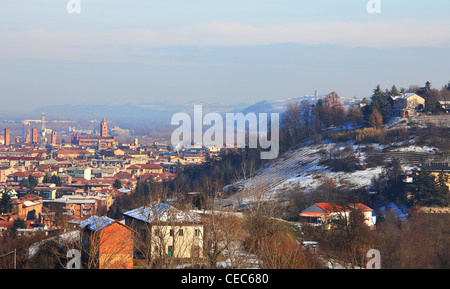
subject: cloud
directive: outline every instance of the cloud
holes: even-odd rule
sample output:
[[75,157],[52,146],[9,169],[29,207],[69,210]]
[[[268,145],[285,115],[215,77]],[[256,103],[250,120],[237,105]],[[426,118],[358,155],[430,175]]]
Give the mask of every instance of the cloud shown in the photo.
[[68,60],[105,61],[116,61],[130,55],[141,55],[158,57],[165,56],[160,50],[156,52],[150,48],[182,46],[233,46],[266,45],[281,43],[314,44],[321,44],[338,45],[346,47],[367,47],[384,48],[450,46],[450,31],[447,26],[440,23],[430,23],[426,24],[413,22],[393,23],[359,23],[355,22],[297,23],[278,25],[257,26],[239,23],[215,22],[210,22],[192,26],[169,29],[131,29],[50,31],[41,29],[24,31],[0,31],[0,35],[3,44],[0,48],[0,57],[7,58],[57,59]]

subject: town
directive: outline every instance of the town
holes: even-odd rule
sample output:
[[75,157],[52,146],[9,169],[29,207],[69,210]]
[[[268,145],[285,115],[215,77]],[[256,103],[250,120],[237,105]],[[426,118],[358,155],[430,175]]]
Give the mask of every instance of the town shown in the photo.
[[[122,142],[112,134],[106,117],[94,125],[98,127],[88,132],[73,130],[64,139],[60,131],[48,129],[45,113],[37,122],[21,121],[21,129],[4,128],[0,141],[0,231],[2,238],[0,249],[0,268],[68,268],[71,261],[66,254],[73,249],[80,253],[78,268],[117,269],[156,268],[365,268],[367,263],[366,253],[373,249],[380,250],[384,266],[395,268],[424,267],[446,268],[448,261],[448,225],[450,174],[448,151],[449,109],[447,97],[450,91],[450,82],[439,91],[427,84],[400,90],[375,88],[372,96],[350,105],[343,105],[337,93],[332,92],[313,103],[308,100],[288,104],[280,119],[280,156],[273,160],[260,159],[260,148],[224,146],[197,146],[175,147],[166,140],[150,141],[143,138]],[[403,242],[404,234],[410,234],[412,245],[393,250]],[[418,235],[423,249],[414,250]],[[399,262],[406,255],[410,263]]]

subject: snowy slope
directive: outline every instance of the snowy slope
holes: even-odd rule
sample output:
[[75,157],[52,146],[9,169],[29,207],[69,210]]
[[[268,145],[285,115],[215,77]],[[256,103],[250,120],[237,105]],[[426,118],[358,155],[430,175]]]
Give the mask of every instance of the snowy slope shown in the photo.
[[[224,205],[232,205],[236,207],[244,205],[257,199],[276,200],[278,194],[285,189],[296,186],[301,188],[306,192],[312,190],[322,183],[325,178],[330,178],[334,180],[336,184],[345,183],[355,188],[359,188],[364,187],[369,188],[373,178],[378,176],[383,171],[383,166],[369,168],[352,172],[335,172],[320,164],[323,159],[322,156],[327,155],[331,149],[336,150],[341,150],[347,146],[352,147],[357,157],[362,161],[366,159],[368,155],[364,153],[366,145],[355,145],[350,143],[342,144],[329,143],[316,145],[305,143],[295,149],[290,150],[259,171],[252,177],[232,185],[234,188],[238,188],[238,192],[232,195],[226,200]],[[416,146],[410,143],[406,144],[397,144],[387,146],[371,145],[376,154],[383,154],[386,159],[393,157],[402,156],[402,154],[417,154],[432,155],[437,151],[431,147],[422,147]],[[405,170],[411,168],[404,165]]]

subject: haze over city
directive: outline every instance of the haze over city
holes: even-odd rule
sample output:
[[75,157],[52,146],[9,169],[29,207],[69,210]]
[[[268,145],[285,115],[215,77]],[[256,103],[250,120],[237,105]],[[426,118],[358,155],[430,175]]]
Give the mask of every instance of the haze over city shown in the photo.
[[53,105],[151,103],[163,101],[172,104],[200,101],[220,102],[230,104],[245,102],[254,103],[264,100],[270,101],[311,94],[317,89],[322,95],[334,90],[344,97],[369,97],[376,85],[407,87],[412,84],[423,84],[428,80],[438,88],[448,81],[450,34],[447,1],[381,1],[381,13],[368,13],[365,0],[337,1],[326,0],[316,1],[252,1],[248,0],[230,1],[125,1],[81,0],[80,13],[69,13],[66,9],[67,1],[39,1],[5,0],[0,5],[0,94],[3,101],[1,111],[8,114],[36,112],[40,107]]

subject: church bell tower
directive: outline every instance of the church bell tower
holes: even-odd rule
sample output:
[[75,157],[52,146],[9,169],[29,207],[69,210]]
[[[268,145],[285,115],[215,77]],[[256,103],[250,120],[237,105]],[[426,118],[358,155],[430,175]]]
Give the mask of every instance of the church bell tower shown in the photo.
[[102,120],[100,125],[101,137],[107,137],[108,135],[107,123],[104,117],[103,120]]

